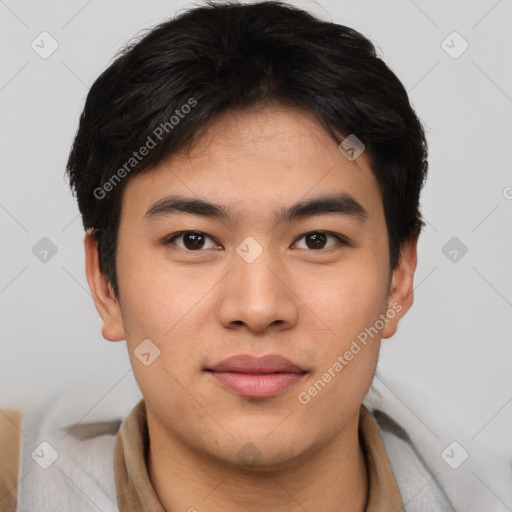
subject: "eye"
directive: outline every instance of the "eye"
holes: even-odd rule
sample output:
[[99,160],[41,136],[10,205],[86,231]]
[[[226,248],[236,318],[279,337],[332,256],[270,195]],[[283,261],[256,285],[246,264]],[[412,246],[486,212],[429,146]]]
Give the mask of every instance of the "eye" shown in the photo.
[[[184,231],[173,234],[170,238],[166,239],[165,244],[173,244],[183,249],[193,251],[197,251],[206,248],[216,248],[215,242],[211,247],[205,247],[205,240],[208,239],[212,241],[214,240],[211,237],[202,232],[198,231]],[[175,244],[174,241],[180,239],[184,240],[182,244]]]
[[[200,231],[182,231],[174,234],[165,240],[165,244],[171,244],[188,251],[199,251],[202,249],[209,249],[218,247],[210,236]],[[334,233],[321,231],[313,231],[303,235],[293,244],[296,245],[300,239],[305,239],[307,247],[298,247],[301,249],[311,249],[316,251],[320,251],[331,248],[337,244],[326,245],[326,241],[330,238],[336,241],[338,245],[346,245],[347,243],[343,237]],[[211,242],[210,246],[204,244],[208,238]],[[176,240],[182,243],[175,243]]]
[[[304,234],[297,240],[306,239],[306,247],[299,247],[301,248],[317,250],[322,250],[326,249],[325,244],[326,244],[326,240],[330,237],[338,242],[338,245],[346,245],[346,242],[344,238],[334,233],[319,231],[315,231]],[[327,249],[331,248],[337,244],[333,244],[327,247]]]

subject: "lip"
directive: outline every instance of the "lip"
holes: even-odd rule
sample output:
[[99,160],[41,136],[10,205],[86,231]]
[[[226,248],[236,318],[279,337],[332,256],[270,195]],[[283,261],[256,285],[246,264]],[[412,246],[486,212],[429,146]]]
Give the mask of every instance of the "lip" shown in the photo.
[[215,381],[239,395],[249,398],[264,398],[274,396],[296,384],[303,378],[307,371],[282,356],[274,354],[258,357],[247,355],[236,355],[225,359],[211,368],[205,369]]
[[217,372],[233,372],[253,374],[288,373],[302,373],[306,371],[286,358],[277,354],[271,354],[258,357],[244,354],[232,356],[225,359],[208,369]]

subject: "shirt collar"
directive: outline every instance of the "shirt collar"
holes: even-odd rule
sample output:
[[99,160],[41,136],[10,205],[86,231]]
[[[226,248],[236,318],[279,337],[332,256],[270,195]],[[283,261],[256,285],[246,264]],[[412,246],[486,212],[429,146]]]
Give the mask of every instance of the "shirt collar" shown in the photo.
[[[145,400],[143,398],[132,410],[122,423],[114,444],[114,474],[119,512],[166,512],[163,507],[151,483],[146,462],[149,446]],[[361,405],[359,420],[359,439],[365,459],[368,477],[368,499],[365,512],[378,512],[384,510],[402,510],[404,507],[400,492],[386,453],[375,418],[371,414],[364,405]]]

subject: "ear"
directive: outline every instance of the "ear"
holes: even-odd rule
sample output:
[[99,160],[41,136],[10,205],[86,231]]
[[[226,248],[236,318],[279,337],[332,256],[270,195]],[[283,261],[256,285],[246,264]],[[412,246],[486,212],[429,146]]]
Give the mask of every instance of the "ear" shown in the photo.
[[399,320],[403,317],[413,304],[414,296],[413,285],[414,275],[417,263],[417,247],[418,235],[405,242],[401,251],[401,255],[399,264],[393,272],[387,306],[387,319],[382,332],[382,338],[390,338],[395,334],[398,327]]
[[95,306],[103,321],[102,332],[103,337],[110,341],[120,341],[125,339],[125,335],[119,302],[115,296],[112,287],[100,270],[97,243],[94,239],[91,233],[92,229],[85,234],[84,242],[86,263],[86,274],[88,283],[94,300]]

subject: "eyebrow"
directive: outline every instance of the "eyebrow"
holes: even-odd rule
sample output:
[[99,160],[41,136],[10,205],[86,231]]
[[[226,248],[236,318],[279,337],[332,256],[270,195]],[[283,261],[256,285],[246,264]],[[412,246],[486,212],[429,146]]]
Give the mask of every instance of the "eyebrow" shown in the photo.
[[[334,195],[321,195],[305,201],[300,201],[275,213],[274,218],[275,223],[293,222],[293,221],[318,215],[335,214],[349,216],[363,223],[368,217],[368,212],[354,197],[346,193],[339,193]],[[147,221],[164,217],[168,217],[180,212],[227,221],[236,221],[237,217],[229,207],[225,205],[212,203],[201,199],[176,195],[170,195],[159,200],[149,208],[144,217]]]

